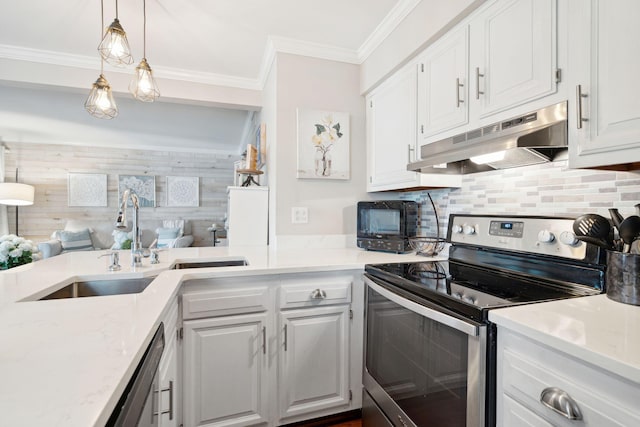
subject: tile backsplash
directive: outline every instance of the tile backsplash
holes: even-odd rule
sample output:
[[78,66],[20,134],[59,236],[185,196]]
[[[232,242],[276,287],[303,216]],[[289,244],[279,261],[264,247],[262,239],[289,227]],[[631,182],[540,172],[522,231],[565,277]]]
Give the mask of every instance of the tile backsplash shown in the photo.
[[421,204],[421,231],[423,235],[436,236],[436,220],[427,194],[430,194],[436,206],[440,225],[441,236],[445,237],[449,214],[458,213],[510,215],[578,216],[585,213],[597,213],[608,217],[608,208],[617,207],[624,216],[633,214],[635,210],[634,205],[640,202],[640,171],[628,172],[605,171],[568,168],[566,160],[544,164],[465,175],[460,189],[439,189],[402,193],[398,196],[403,199],[415,200]]

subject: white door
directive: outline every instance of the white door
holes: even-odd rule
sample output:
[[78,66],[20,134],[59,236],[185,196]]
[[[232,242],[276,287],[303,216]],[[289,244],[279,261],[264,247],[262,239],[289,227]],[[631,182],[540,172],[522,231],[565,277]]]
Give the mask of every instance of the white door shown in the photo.
[[247,426],[268,422],[266,346],[266,314],[262,313],[184,321],[184,426]]
[[175,329],[171,329],[172,335],[167,337],[167,343],[159,367],[159,385],[160,389],[159,394],[159,426],[164,427],[176,427],[179,425],[178,420],[178,410],[177,405],[180,400],[178,376],[178,358],[177,339],[175,333]]
[[406,171],[407,164],[415,159],[417,111],[417,74],[415,66],[409,66],[400,70],[377,88],[367,99],[367,130],[369,165],[369,174],[368,191],[374,191],[415,186],[418,181],[416,172]]
[[329,307],[307,308],[280,312],[280,351],[278,380],[280,419],[326,409],[349,405],[349,305],[340,305]]
[[570,147],[570,167],[589,167],[640,162],[640,56],[636,53],[640,51],[640,3],[636,0],[592,0],[587,1],[573,1],[569,21],[569,65],[576,78],[572,81],[575,91],[575,98],[569,100],[573,103],[575,114],[569,117]]
[[421,139],[468,123],[468,83],[467,79],[468,67],[468,29],[466,25],[448,34],[425,51],[418,64],[418,111],[419,133]]
[[473,81],[472,97],[476,99],[476,104],[479,118],[483,118],[495,113],[516,107],[556,92],[557,42],[557,7],[556,0],[498,0],[472,21],[471,26],[472,53],[470,77]]

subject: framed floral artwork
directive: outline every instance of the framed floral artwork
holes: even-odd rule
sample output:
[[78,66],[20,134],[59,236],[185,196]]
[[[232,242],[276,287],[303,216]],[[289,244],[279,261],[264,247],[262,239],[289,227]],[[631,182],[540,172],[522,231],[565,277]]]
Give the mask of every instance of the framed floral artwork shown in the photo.
[[199,207],[199,177],[167,176],[167,207]]
[[348,113],[301,109],[297,109],[297,178],[304,179],[329,179],[346,180],[350,178],[350,138],[349,117]]
[[107,207],[107,174],[76,173],[68,173],[68,207]]
[[[131,189],[138,197],[140,207],[155,207],[155,176],[139,175],[118,175],[118,205],[121,202],[123,193],[127,189]],[[131,206],[131,200],[128,201],[128,206]]]

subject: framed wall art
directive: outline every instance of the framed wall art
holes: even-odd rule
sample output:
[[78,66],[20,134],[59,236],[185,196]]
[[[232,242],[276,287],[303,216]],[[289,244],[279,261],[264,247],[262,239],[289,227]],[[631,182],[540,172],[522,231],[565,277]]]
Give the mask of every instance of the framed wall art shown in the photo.
[[[123,192],[127,189],[131,189],[138,196],[140,207],[155,207],[155,176],[139,175],[118,175],[118,206],[122,199]],[[129,201],[127,206],[131,206],[131,202]]]
[[76,173],[68,173],[68,207],[107,207],[107,174]]
[[199,177],[167,176],[167,207],[199,207]]
[[350,138],[349,117],[348,113],[301,109],[297,109],[297,148],[298,152],[297,165],[297,178],[304,179],[323,179],[346,180],[350,178]]

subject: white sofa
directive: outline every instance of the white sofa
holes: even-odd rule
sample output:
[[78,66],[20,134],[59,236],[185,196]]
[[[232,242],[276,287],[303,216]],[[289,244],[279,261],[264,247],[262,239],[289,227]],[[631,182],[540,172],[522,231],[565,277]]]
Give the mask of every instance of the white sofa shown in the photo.
[[[115,244],[114,233],[116,230],[114,222],[90,220],[69,220],[62,231],[77,232],[88,229],[91,241],[91,249],[99,250],[102,249],[111,249]],[[145,221],[140,221],[139,226],[141,230],[141,242],[143,248],[148,248],[158,236],[158,230],[164,227],[173,226],[177,227],[176,222],[182,223],[181,231],[177,237],[170,243],[169,247],[188,247],[193,243],[194,239],[191,233],[191,223],[187,220],[149,220]],[[59,237],[60,229],[52,233],[51,239],[45,242],[38,243],[38,248],[43,258],[55,256],[63,252],[63,244]],[[129,223],[129,227],[124,231],[128,232],[131,231],[131,223]]]

